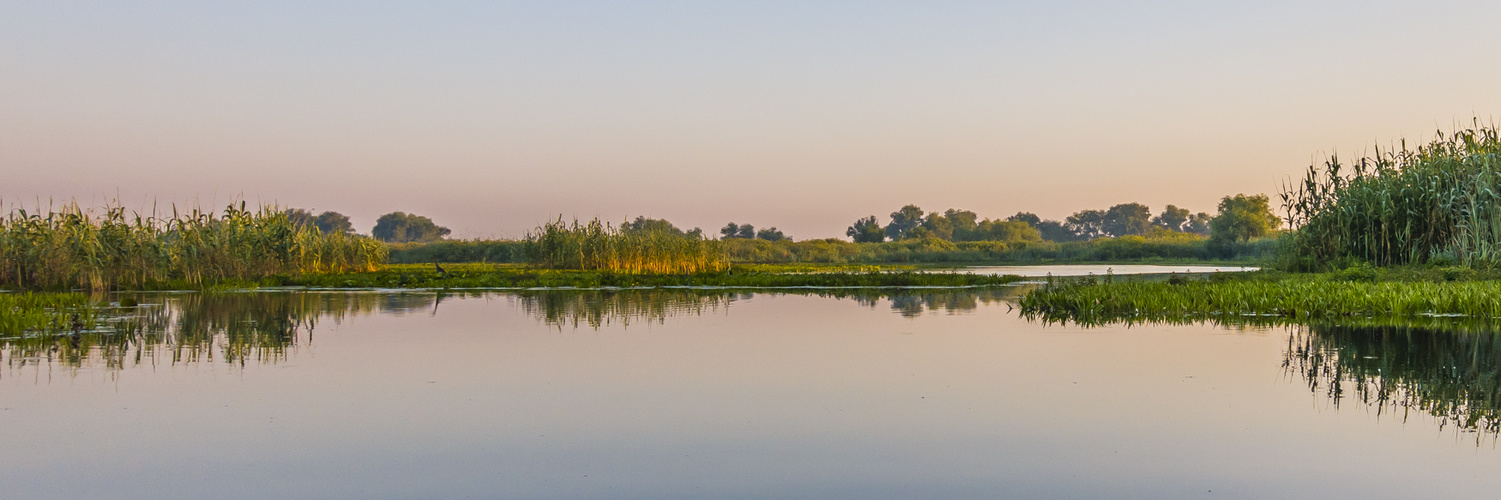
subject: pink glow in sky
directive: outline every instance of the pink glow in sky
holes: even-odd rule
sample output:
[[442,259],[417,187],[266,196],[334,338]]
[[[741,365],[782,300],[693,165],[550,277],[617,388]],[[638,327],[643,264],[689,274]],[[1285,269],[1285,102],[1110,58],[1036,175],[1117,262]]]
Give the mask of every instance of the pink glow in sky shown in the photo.
[[209,6],[194,2],[0,3],[0,200],[8,207],[52,199],[93,205],[117,198],[130,207],[191,203],[221,205],[232,198],[346,213],[366,232],[380,214],[397,210],[428,215],[460,237],[516,237],[549,217],[659,217],[712,231],[730,221],[778,227],[797,239],[841,236],[853,220],[915,203],[930,211],[954,207],[1000,218],[1025,209],[1051,219],[1127,201],[1208,211],[1227,193],[1270,193],[1325,152],[1357,153],[1407,137],[1410,142],[1501,111],[1501,3],[1493,2],[550,2],[468,3],[278,2]]

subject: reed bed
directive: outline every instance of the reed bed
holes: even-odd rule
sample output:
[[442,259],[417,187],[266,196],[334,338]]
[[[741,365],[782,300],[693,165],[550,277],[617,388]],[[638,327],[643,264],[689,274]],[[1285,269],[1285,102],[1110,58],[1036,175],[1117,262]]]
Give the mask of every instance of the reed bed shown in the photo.
[[720,242],[661,231],[624,231],[595,219],[581,225],[577,220],[568,225],[560,219],[545,224],[525,238],[526,252],[531,262],[543,268],[557,269],[597,270],[625,274],[687,274],[724,271],[729,269],[730,261]]
[[1347,167],[1334,155],[1320,168],[1311,165],[1302,181],[1284,188],[1281,197],[1289,226],[1297,229],[1286,252],[1284,266],[1297,270],[1324,270],[1352,260],[1368,261],[1380,266],[1450,260],[1469,266],[1493,267],[1501,264],[1501,135],[1496,126],[1481,126],[1477,120],[1471,128],[1448,134],[1440,132],[1436,140],[1409,150],[1405,142],[1398,148],[1385,151],[1378,147],[1374,155],[1357,159]]
[[80,288],[95,291],[182,281],[193,287],[228,279],[257,279],[273,275],[370,271],[385,261],[387,246],[365,237],[335,233],[324,234],[312,226],[294,224],[283,211],[271,206],[251,211],[242,203],[226,207],[221,214],[197,210],[168,217],[144,216],[114,205],[95,212],[71,204],[45,214],[14,210],[0,220],[0,286],[31,290]]

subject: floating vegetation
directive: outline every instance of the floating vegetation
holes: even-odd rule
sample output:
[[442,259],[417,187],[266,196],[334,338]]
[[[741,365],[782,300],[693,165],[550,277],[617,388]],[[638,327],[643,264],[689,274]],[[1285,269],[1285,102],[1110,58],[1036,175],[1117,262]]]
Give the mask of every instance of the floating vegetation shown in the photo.
[[1348,169],[1336,156],[1327,160],[1322,168],[1311,166],[1302,182],[1285,188],[1281,195],[1289,226],[1297,229],[1285,254],[1287,267],[1300,270],[1322,270],[1352,260],[1363,260],[1380,266],[1441,260],[1476,266],[1501,265],[1501,134],[1496,126],[1482,127],[1477,120],[1472,128],[1449,134],[1440,133],[1433,142],[1410,150],[1404,142],[1400,149],[1383,152],[1379,146],[1375,155],[1355,160]]
[[596,219],[584,224],[575,221],[566,225],[561,219],[543,225],[525,238],[526,252],[531,263],[544,268],[560,269],[598,270],[624,274],[686,274],[724,271],[730,268],[728,256],[718,241],[657,230],[624,231]]
[[1116,279],[1110,282],[1101,282],[1095,279],[1059,280],[1028,293],[1019,301],[1023,314],[1048,322],[1072,322],[1087,326],[1123,322],[1189,321],[1211,319],[1227,322],[1240,321],[1247,317],[1268,317],[1292,320],[1377,317],[1412,318],[1453,315],[1475,318],[1501,318],[1501,281],[1436,282],[1363,282],[1302,276],[1276,279],[1171,280],[1166,283]]
[[387,246],[368,238],[340,233],[323,233],[310,225],[299,225],[290,220],[285,212],[268,206],[252,212],[242,203],[226,207],[222,214],[194,210],[186,214],[173,213],[171,217],[128,215],[123,207],[107,207],[97,214],[73,204],[41,215],[17,209],[0,220],[0,286],[34,290],[80,288],[93,291],[148,287],[177,281],[194,287],[229,279],[253,280],[275,275],[370,271],[385,261]]
[[1431,415],[1443,425],[1476,434],[1477,444],[1482,436],[1495,436],[1501,432],[1501,333],[1492,325],[1470,325],[1466,328],[1438,328],[1407,325],[1365,326],[1344,324],[1314,323],[1309,325],[1293,327],[1283,365],[1286,370],[1303,378],[1313,392],[1327,396],[1337,408],[1348,397],[1374,408],[1380,414],[1391,414],[1405,420],[1415,413]]

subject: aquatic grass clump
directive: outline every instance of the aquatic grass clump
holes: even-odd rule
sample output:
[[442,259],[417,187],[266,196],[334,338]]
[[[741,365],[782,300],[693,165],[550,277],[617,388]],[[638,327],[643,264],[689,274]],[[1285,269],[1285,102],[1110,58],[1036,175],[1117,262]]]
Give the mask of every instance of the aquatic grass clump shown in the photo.
[[1019,302],[1023,313],[1050,322],[1073,322],[1086,325],[1106,324],[1122,321],[1194,320],[1257,316],[1302,319],[1361,317],[1415,317],[1452,315],[1474,318],[1501,318],[1501,282],[1489,281],[1453,282],[1359,282],[1305,277],[1269,280],[1247,279],[1240,280],[1168,282],[1121,281],[1102,283],[1087,280],[1061,280],[1028,293]]
[[197,286],[227,279],[256,279],[279,274],[325,273],[373,270],[387,259],[387,246],[369,238],[341,233],[321,233],[315,226],[295,224],[284,211],[270,206],[251,211],[243,204],[227,206],[221,214],[196,210],[164,217],[129,214],[120,206],[110,206],[98,212],[85,210],[74,203],[44,214],[15,209],[0,220],[0,286],[34,290],[79,288],[96,291],[177,281]]
[[561,219],[544,224],[525,238],[526,253],[533,264],[550,269],[598,270],[624,274],[687,274],[729,270],[730,261],[720,242],[663,231],[624,231],[595,219],[582,225],[576,220],[567,225]]
[[1381,266],[1448,260],[1471,266],[1501,266],[1501,133],[1496,126],[1481,126],[1477,120],[1471,128],[1448,134],[1440,132],[1434,141],[1410,150],[1404,142],[1400,149],[1384,151],[1378,147],[1374,155],[1356,160],[1348,168],[1334,155],[1321,168],[1310,166],[1302,182],[1284,188],[1281,197],[1289,226],[1296,229],[1283,256],[1285,267],[1296,270],[1324,270],[1351,261],[1366,261]]

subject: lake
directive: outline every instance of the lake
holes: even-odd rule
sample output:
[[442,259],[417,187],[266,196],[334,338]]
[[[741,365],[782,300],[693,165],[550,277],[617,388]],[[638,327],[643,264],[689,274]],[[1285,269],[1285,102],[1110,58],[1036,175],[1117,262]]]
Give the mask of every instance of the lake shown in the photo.
[[143,304],[121,313],[114,332],[0,341],[0,498],[1269,498],[1273,497],[1380,498],[1487,496],[1501,490],[1501,450],[1496,448],[1498,342],[1494,333],[1322,326],[1224,327],[1206,324],[1084,328],[1025,319],[1012,307],[1019,287],[986,290],[815,294],[672,290],[413,293],[308,291],[123,295]]

